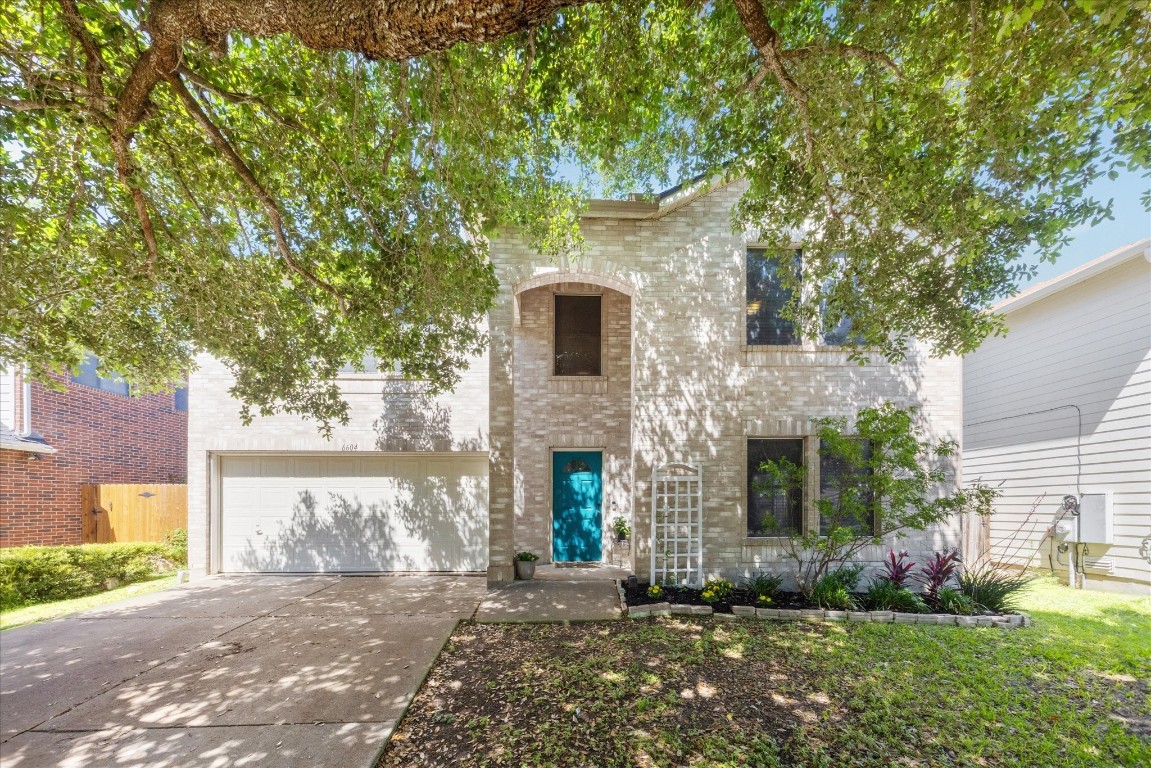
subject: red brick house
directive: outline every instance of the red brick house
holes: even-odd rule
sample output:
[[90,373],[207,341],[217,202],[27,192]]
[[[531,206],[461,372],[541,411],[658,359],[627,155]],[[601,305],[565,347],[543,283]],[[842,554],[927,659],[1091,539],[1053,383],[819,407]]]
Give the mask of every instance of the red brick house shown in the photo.
[[90,358],[77,375],[59,377],[64,391],[53,391],[36,382],[25,382],[16,366],[0,367],[0,548],[32,544],[53,545],[82,543],[81,485],[92,483],[184,483],[187,471],[187,390],[163,394],[134,396],[125,382],[96,375],[96,358]]

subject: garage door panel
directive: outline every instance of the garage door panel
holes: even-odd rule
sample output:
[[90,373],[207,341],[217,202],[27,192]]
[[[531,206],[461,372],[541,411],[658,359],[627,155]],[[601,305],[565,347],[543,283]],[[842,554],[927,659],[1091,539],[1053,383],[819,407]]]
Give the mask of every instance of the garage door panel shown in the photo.
[[483,571],[487,562],[487,455],[474,454],[457,457],[270,457],[253,464],[249,457],[222,457],[222,570],[245,572]]

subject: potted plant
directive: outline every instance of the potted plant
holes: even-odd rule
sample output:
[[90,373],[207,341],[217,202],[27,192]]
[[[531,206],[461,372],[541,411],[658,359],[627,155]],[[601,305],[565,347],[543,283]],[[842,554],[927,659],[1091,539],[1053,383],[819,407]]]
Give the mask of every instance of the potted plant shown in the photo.
[[515,564],[516,578],[520,580],[531,580],[534,576],[536,561],[540,558],[536,554],[526,551],[516,552],[515,559]]
[[628,541],[632,528],[624,516],[616,516],[612,523],[612,527],[615,533],[617,541],[622,542]]

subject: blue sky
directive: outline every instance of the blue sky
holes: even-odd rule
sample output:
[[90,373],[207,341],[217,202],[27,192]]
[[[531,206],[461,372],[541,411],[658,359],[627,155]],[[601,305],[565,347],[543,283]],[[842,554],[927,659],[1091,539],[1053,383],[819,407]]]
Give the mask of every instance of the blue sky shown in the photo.
[[1128,171],[1113,182],[1105,178],[1090,187],[1091,196],[1102,201],[1114,199],[1113,219],[1102,222],[1096,226],[1084,225],[1071,231],[1072,241],[1055,263],[1041,264],[1035,277],[1025,285],[1048,280],[1117,248],[1143,238],[1151,236],[1151,214],[1143,208],[1140,198],[1147,191],[1150,180]]

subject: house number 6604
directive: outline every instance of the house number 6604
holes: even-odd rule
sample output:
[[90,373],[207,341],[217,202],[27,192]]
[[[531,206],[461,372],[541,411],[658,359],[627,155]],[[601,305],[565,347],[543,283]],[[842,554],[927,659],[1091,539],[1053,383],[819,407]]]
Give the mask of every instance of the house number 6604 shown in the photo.
[[354,451],[358,450],[358,443],[343,443],[341,447],[341,451]]

